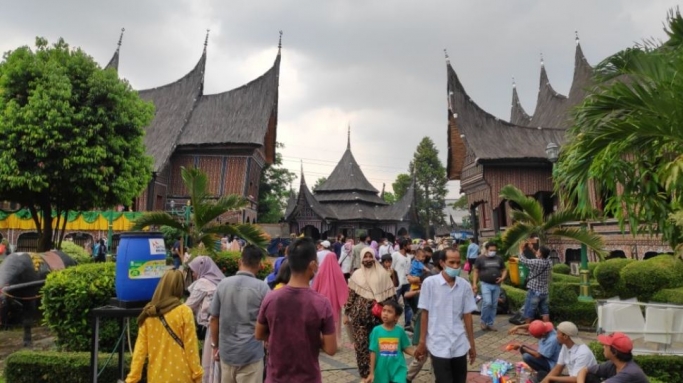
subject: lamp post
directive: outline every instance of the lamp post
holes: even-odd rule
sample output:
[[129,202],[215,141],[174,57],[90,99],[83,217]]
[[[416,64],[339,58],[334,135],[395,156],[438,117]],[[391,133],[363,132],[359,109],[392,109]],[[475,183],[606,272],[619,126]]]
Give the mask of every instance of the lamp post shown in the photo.
[[107,251],[109,255],[112,255],[111,248],[112,250],[113,234],[113,209],[109,210],[108,222],[108,226],[107,247]]
[[[587,246],[582,243],[581,246],[581,255],[580,278],[580,294],[578,298],[579,301],[589,302],[593,300],[590,290],[589,274],[588,265]],[[553,178],[554,176],[555,170],[554,166],[559,157],[560,146],[550,141],[546,147],[545,151],[548,159],[551,163],[553,167]],[[586,230],[586,222],[582,220],[581,225],[582,230]]]

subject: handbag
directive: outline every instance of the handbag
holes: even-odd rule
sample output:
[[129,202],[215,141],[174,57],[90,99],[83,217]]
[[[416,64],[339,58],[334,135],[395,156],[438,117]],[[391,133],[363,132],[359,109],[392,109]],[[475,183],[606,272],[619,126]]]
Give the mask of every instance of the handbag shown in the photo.
[[378,318],[381,318],[381,314],[383,309],[383,305],[382,305],[378,302],[375,300],[373,300],[373,303],[371,311],[372,315]]
[[466,272],[470,272],[471,270],[471,264],[468,262],[466,262],[464,266],[464,271]]

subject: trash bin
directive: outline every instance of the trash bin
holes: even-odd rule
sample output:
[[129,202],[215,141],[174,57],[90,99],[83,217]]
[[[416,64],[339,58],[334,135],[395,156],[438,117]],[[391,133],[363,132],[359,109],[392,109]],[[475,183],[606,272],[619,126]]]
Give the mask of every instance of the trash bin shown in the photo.
[[517,257],[511,257],[508,261],[509,272],[510,280],[513,285],[517,287],[524,288],[529,272],[528,267],[520,263]]

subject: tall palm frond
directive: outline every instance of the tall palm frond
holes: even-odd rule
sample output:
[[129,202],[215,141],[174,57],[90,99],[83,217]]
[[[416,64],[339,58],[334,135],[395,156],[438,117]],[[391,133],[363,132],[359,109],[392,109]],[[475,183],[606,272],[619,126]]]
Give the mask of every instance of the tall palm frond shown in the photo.
[[188,234],[188,228],[186,224],[178,221],[168,213],[156,211],[144,213],[134,221],[134,224],[131,230],[140,230],[152,226],[167,226],[173,228],[186,234]]
[[555,228],[549,232],[550,237],[565,238],[574,240],[585,245],[592,250],[602,259],[603,259],[606,253],[604,249],[604,242],[602,237],[583,228]]
[[508,249],[508,254],[511,255],[515,254],[521,243],[527,240],[531,237],[539,234],[536,230],[537,228],[533,226],[529,226],[518,222],[511,226],[507,228],[503,234],[502,239],[504,247]]
[[263,232],[256,226],[248,224],[224,224],[210,227],[205,229],[205,233],[224,234],[235,235],[246,240],[248,242],[263,248],[268,245],[269,242],[263,234]]
[[201,203],[200,206],[195,208],[196,220],[201,223],[201,227],[214,221],[226,212],[238,211],[244,208],[248,205],[248,201],[241,196],[232,194],[234,195],[227,195],[209,203]]
[[528,217],[537,225],[543,222],[543,207],[534,199],[527,196],[520,190],[511,185],[506,185],[501,190],[500,197],[515,202]]

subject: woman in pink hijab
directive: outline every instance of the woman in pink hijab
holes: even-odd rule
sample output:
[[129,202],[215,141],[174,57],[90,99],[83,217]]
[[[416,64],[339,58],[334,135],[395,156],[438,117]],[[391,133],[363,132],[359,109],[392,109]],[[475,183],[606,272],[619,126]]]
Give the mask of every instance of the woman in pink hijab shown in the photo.
[[341,311],[348,298],[348,287],[341,268],[336,257],[325,257],[321,265],[319,265],[318,272],[313,282],[312,288],[319,293],[327,297],[331,304],[334,318],[338,342],[341,342]]
[[370,247],[373,249],[374,253],[375,259],[379,261],[380,260],[379,253],[379,246],[377,242],[373,240],[371,243]]

